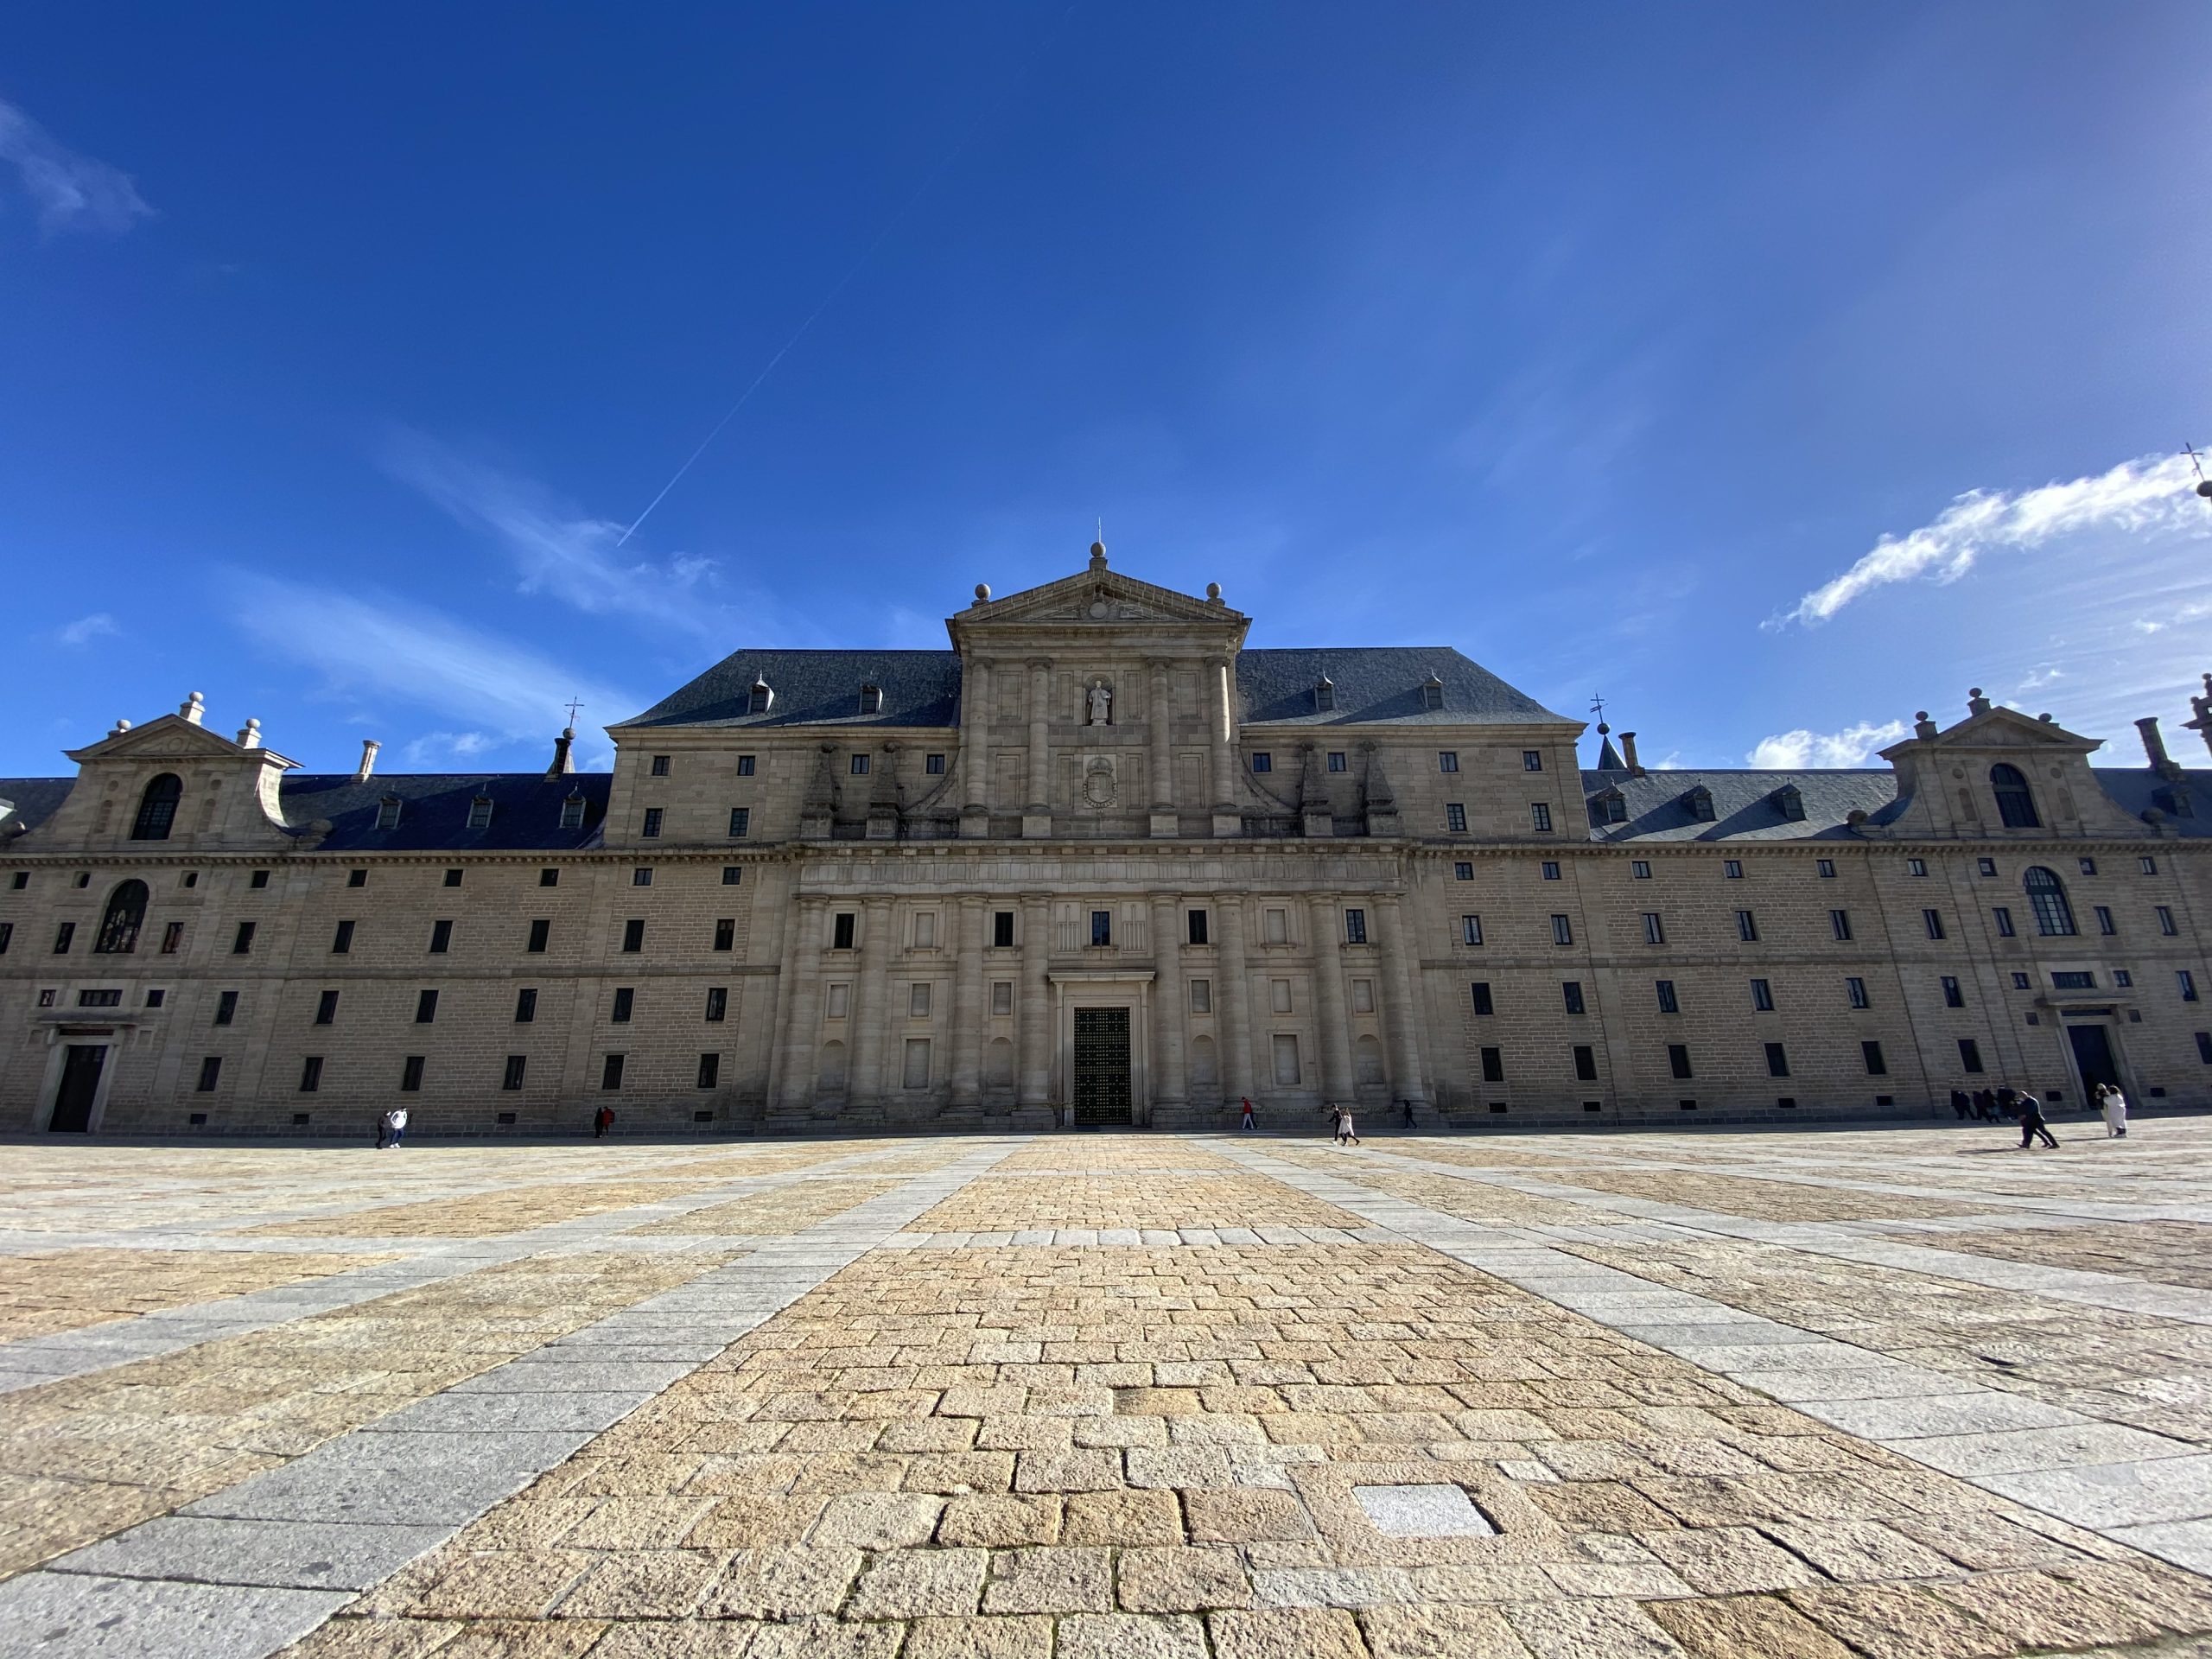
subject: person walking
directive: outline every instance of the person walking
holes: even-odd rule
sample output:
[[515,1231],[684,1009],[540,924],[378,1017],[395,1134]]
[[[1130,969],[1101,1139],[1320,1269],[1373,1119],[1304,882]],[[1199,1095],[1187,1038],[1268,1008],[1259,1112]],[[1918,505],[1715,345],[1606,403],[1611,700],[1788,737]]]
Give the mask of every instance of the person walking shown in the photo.
[[390,1127],[389,1146],[396,1149],[401,1145],[409,1115],[405,1107],[396,1107],[387,1115]]
[[388,1110],[378,1115],[377,1122],[377,1136],[375,1145],[377,1149],[384,1149],[387,1145],[391,1130],[391,1114]]
[[1337,1139],[1340,1144],[1358,1145],[1359,1138],[1356,1134],[1351,1109],[1346,1106],[1334,1106],[1338,1119]]
[[1403,1116],[1403,1127],[1409,1130],[1416,1129],[1417,1126],[1413,1104],[1408,1098],[1401,1101]]
[[602,1104],[596,1112],[594,1118],[595,1140],[604,1138],[611,1127],[614,1116],[610,1107]]
[[1950,1093],[1950,1101],[1956,1117],[1961,1121],[1968,1121],[1971,1110],[1971,1103],[1967,1091],[1955,1088]]
[[2126,1138],[2127,1132],[2127,1103],[2123,1093],[2113,1084],[2100,1084],[2094,1092],[2094,1099],[2106,1123],[2108,1138]]
[[2019,1091],[2014,1094],[2013,1104],[2020,1122],[2022,1135],[2020,1145],[2022,1149],[2031,1149],[2034,1139],[2039,1136],[2044,1145],[2055,1149],[2059,1144],[2050,1132],[2039,1100],[2031,1093]]
[[1249,1097],[1242,1097],[1240,1129],[1246,1132],[1255,1131],[1255,1112],[1253,1103]]

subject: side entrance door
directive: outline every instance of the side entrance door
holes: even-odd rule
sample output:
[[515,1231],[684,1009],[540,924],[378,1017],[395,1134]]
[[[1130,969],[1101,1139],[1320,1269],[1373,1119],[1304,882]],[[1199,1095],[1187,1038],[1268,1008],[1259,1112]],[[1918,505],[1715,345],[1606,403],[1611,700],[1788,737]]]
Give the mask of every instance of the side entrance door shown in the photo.
[[49,1127],[51,1133],[87,1133],[90,1116],[102,1072],[107,1045],[68,1045]]
[[1132,1122],[1130,1015],[1128,1008],[1077,1009],[1074,1011],[1072,1096],[1076,1125],[1128,1125]]
[[2108,1029],[2101,1024],[2069,1024],[2067,1027],[2068,1037],[2083,1088],[2082,1105],[2088,1105],[2096,1086],[2100,1084],[2120,1084]]

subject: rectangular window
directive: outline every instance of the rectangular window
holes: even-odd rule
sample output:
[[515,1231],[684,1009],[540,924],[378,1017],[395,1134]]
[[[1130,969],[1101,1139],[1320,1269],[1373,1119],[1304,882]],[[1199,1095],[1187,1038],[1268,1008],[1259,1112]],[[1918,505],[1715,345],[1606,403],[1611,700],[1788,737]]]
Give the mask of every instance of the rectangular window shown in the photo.
[[1474,868],[1471,862],[1460,861],[1454,864],[1454,879],[1459,880],[1472,880],[1474,874]]
[[2212,1066],[2212,1032],[2199,1032],[2195,1034],[2195,1039],[2201,1063]]
[[538,991],[534,988],[522,988],[518,990],[514,1018],[514,1023],[531,1023],[534,1021]]
[[546,951],[550,940],[550,918],[536,918],[530,922],[526,950],[526,953],[542,953]]
[[610,1019],[612,1023],[630,1023],[633,1016],[635,991],[634,988],[624,987],[614,989]]
[[435,920],[429,946],[429,954],[442,954],[448,953],[454,923],[449,919]]
[[1480,946],[1483,943],[1483,931],[1480,916],[1476,914],[1467,914],[1461,917],[1461,943],[1469,946]]
[[1535,772],[1542,771],[1542,756],[1540,751],[1530,750],[1522,752],[1522,762],[1524,772]]
[[1565,1013],[1569,1015],[1582,1015],[1586,1012],[1583,988],[1580,982],[1563,982],[1561,987]]
[[463,869],[457,868],[448,868],[443,872],[442,881],[443,887],[454,888],[462,886]]
[[1735,912],[1736,924],[1740,942],[1758,942],[1758,935],[1753,912],[1746,909],[1740,909]]
[[1550,807],[1547,803],[1531,803],[1530,809],[1532,829],[1535,832],[1549,833],[1553,829]]
[[216,1027],[226,1027],[234,1023],[240,994],[233,989],[219,993],[213,1022]]
[[1743,868],[1740,861],[1731,859],[1724,861],[1724,879],[1732,880],[1743,880]]
[[1655,912],[1643,912],[1642,917],[1642,926],[1646,943],[1649,944],[1660,944],[1666,942],[1661,914]]
[[831,949],[842,950],[855,949],[855,916],[854,912],[837,912],[833,917]]
[[[176,954],[181,948],[185,925],[180,921],[171,921],[166,925],[159,952],[164,955]],[[4,953],[6,947],[4,940],[0,940],[0,953]]]
[[2098,873],[2094,857],[2085,857],[2079,858],[2078,865],[2080,874],[2086,876],[2094,876]]
[[1331,772],[1341,773],[1347,770],[1347,759],[1345,752],[1328,752],[1326,758],[1326,769]]
[[2157,872],[2157,864],[2155,857],[2145,855],[2139,859],[2139,872],[2145,875],[2155,875]]
[[712,938],[712,950],[717,952],[728,952],[734,950],[734,918],[718,918],[715,923]]
[[604,1091],[620,1090],[622,1083],[625,1058],[622,1053],[610,1053],[603,1057],[601,1088]]
[[1636,880],[1651,880],[1651,868],[1649,861],[1635,860],[1631,861],[1631,877]]
[[[995,1015],[1010,1015],[1014,1013],[1013,982],[994,982],[991,989],[991,1013]],[[1202,981],[1193,982],[1192,1008],[1203,1011],[1204,999],[1199,993],[1205,982]]]
[[1927,867],[1924,860],[1918,858],[1910,858],[1907,861],[1909,877],[1923,878],[1927,875]]
[[365,887],[368,873],[365,868],[355,868],[348,871],[346,885],[349,888],[361,888]]
[[556,867],[541,868],[537,884],[542,887],[553,887],[558,886],[560,871]]
[[323,1058],[320,1056],[308,1056],[304,1058],[298,1089],[299,1092],[315,1092],[318,1090],[323,1067]]
[[1014,930],[1015,912],[999,910],[994,912],[992,944],[994,948],[1012,948],[1014,944]]
[[727,1016],[728,990],[726,987],[711,987],[707,989],[704,1018],[707,1022],[723,1022]]
[[266,869],[256,869],[251,873],[250,887],[256,890],[264,889],[269,886],[270,871]]
[[1483,1080],[1491,1083],[1502,1083],[1504,1079],[1501,1047],[1485,1046],[1479,1051]]
[[2154,909],[2160,933],[2164,936],[2171,937],[2177,936],[2178,931],[2171,907],[2160,905]]
[[2053,972],[2051,977],[2054,988],[2063,990],[2083,990],[2094,988],[2095,980],[2094,972],[2084,970],[2060,970]]
[[1291,981],[1286,979],[1277,979],[1270,982],[1271,1010],[1276,1013],[1287,1014],[1293,1012],[1293,992]]
[[906,1040],[904,1052],[903,1087],[912,1090],[927,1089],[930,1082],[931,1044],[929,1039],[910,1039]]
[[749,832],[749,809],[741,807],[729,809],[728,836],[732,839],[745,838]]
[[1755,1012],[1773,1012],[1775,1007],[1770,981],[1764,978],[1752,978],[1750,982]]
[[1768,1042],[1764,1045],[1769,1076],[1775,1077],[1786,1077],[1790,1075],[1784,1045],[1778,1042]]
[[249,921],[238,923],[232,947],[232,954],[246,954],[250,952],[256,931],[256,924]]
[[1542,861],[1540,865],[1540,875],[1542,880],[1554,881],[1562,880],[1560,862],[1554,861]]
[[1449,803],[1446,806],[1446,826],[1448,833],[1463,834],[1466,832],[1467,823],[1465,805],[1460,803]]
[[2023,972],[2013,972],[2011,976],[2012,988],[2018,990],[2026,990],[2031,988],[2031,982],[2029,976]]
[[1550,918],[1553,940],[1555,945],[1566,946],[1573,944],[1571,920],[1568,915],[1554,913]]
[[640,953],[643,949],[645,925],[644,918],[629,918],[625,921],[621,951],[626,954]]
[[1655,988],[1658,1010],[1662,1015],[1679,1014],[1680,1009],[1675,983],[1670,979],[1655,981]]
[[1491,985],[1486,982],[1477,982],[1471,984],[1472,1012],[1478,1016],[1488,1017],[1493,1014],[1494,1009]]
[[926,982],[919,982],[910,984],[909,1018],[925,1018],[930,1015],[931,1006],[931,984]]
[[1993,916],[1999,936],[2007,938],[2015,937],[2015,929],[2012,914],[2007,906],[1994,906],[1993,910]]
[[849,775],[859,776],[867,775],[869,771],[870,757],[865,753],[855,753],[849,756]]
[[585,819],[586,802],[581,795],[572,795],[563,802],[559,815],[559,827],[563,830],[573,830],[582,828]]
[[1209,913],[1204,909],[1193,909],[1186,912],[1186,941],[1192,946],[1206,946],[1209,942]]
[[1363,908],[1347,908],[1344,914],[1346,944],[1363,944],[1368,943],[1364,912]]
[[1090,943],[1093,947],[1105,947],[1112,944],[1112,912],[1107,910],[1095,910],[1090,912]]
[[1981,857],[1977,860],[1978,874],[1983,878],[1994,878],[1998,874],[1996,863],[1993,858]]
[[1456,752],[1440,752],[1438,756],[1439,768],[1440,772],[1445,773],[1456,773],[1459,771],[1459,758]]
[[652,867],[637,867],[632,869],[632,880],[633,887],[642,887],[651,886],[653,879],[653,870]]
[[1824,879],[1833,879],[1835,874],[1835,868],[1833,860],[1826,858],[1816,860],[1816,872],[1818,876]]
[[2177,970],[2177,981],[2180,999],[2184,1001],[2194,1001],[2198,1000],[2198,995],[2192,970]]
[[1869,1009],[1871,1003],[1864,979],[1858,976],[1847,976],[1846,982],[1848,1007],[1855,1010]]
[[1597,1077],[1594,1046],[1575,1045],[1572,1050],[1575,1076],[1578,1081],[1595,1081]]
[[665,777],[670,775],[670,767],[671,757],[666,754],[657,754],[651,757],[650,775],[656,777]]
[[1831,909],[1830,913],[1832,930],[1834,939],[1840,942],[1849,942],[1853,936],[1848,912],[1842,909]]
[[472,801],[467,817],[467,829],[476,830],[488,828],[492,820],[493,804],[489,798],[480,797]]
[[501,1087],[503,1090],[511,1091],[519,1090],[524,1087],[527,1060],[527,1056],[517,1054],[505,1057]]
[[1965,1006],[1961,981],[1955,976],[1942,976],[1941,983],[1944,1006],[1950,1007],[1961,1007]]
[[1194,978],[1190,982],[1190,1007],[1192,1013],[1211,1014],[1211,981],[1204,978]]
[[196,1087],[196,1092],[214,1092],[218,1087],[222,1061],[219,1056],[205,1056],[200,1064]]
[[1923,912],[1923,922],[1928,938],[1934,941],[1939,941],[1947,938],[1940,910],[1927,907]]
[[1866,1072],[1870,1075],[1886,1075],[1886,1065],[1880,1043],[1873,1040],[1866,1040],[1861,1043],[1862,1055]]
[[341,919],[336,925],[331,948],[331,954],[349,954],[353,939],[356,923],[351,919]]
[[696,1077],[696,1087],[702,1090],[710,1090],[717,1086],[720,1056],[718,1052],[709,1052],[701,1053],[698,1058]]
[[80,989],[78,994],[76,1005],[80,1007],[120,1007],[124,994],[119,988]]
[[2100,934],[2107,936],[2115,935],[2117,931],[2112,911],[2108,906],[2098,906],[2094,907],[2094,913]]
[[1962,1038],[1956,1040],[1962,1071],[1970,1074],[1980,1074],[1985,1070],[1976,1039]]
[[334,989],[326,989],[320,994],[314,1023],[321,1027],[334,1024],[340,992]]
[[736,775],[742,777],[748,777],[755,775],[755,756],[752,754],[741,754],[736,757]]
[[1689,1079],[1693,1075],[1689,1053],[1687,1045],[1671,1044],[1667,1046],[1671,1076],[1676,1079]]
[[733,887],[741,885],[743,867],[740,866],[726,866],[721,868],[721,885]]
[[425,1057],[418,1055],[404,1056],[402,1077],[399,1086],[401,1092],[419,1092],[422,1086],[425,1061]]
[[435,988],[419,990],[415,1017],[415,1023],[428,1024],[435,1021],[440,993]]
[[941,753],[931,753],[925,755],[925,775],[937,776],[944,774],[945,768],[945,755]]
[[2132,971],[2125,969],[2113,969],[2113,983],[2117,988],[2126,988],[2133,987]]
[[1288,1034],[1277,1034],[1273,1037],[1271,1046],[1274,1080],[1278,1086],[1296,1086],[1302,1079],[1297,1037]]

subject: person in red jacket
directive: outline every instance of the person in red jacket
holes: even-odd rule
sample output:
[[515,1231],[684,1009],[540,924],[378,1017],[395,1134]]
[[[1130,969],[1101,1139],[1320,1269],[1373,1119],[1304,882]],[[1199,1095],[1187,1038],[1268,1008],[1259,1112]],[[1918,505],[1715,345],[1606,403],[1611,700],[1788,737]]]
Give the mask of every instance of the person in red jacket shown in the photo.
[[612,1124],[614,1116],[610,1107],[602,1104],[594,1116],[594,1138],[604,1138]]

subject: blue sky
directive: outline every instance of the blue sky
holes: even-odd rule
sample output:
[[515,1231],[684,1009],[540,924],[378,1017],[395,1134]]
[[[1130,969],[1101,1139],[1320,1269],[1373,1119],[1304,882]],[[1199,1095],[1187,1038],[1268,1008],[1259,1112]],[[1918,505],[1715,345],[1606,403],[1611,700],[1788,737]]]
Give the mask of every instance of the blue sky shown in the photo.
[[[1448,642],[1567,714],[1599,690],[1652,760],[1854,762],[1923,707],[1955,717],[1970,683],[2138,753],[2129,719],[2178,718],[2212,655],[2212,517],[2174,451],[2212,442],[2211,9],[2201,4],[1587,7],[1097,4],[1027,7],[18,7],[0,20],[0,635],[10,666],[0,773],[64,772],[59,752],[203,690],[222,730],[259,716],[272,746],[316,770],[346,768],[375,736],[388,769],[480,770],[538,765],[573,694],[595,732],[743,645],[934,645],[977,580],[1004,594],[1077,569],[1100,514],[1117,569],[1191,592],[1219,580],[1262,645]],[[626,543],[623,534],[769,363],[775,368]]]

